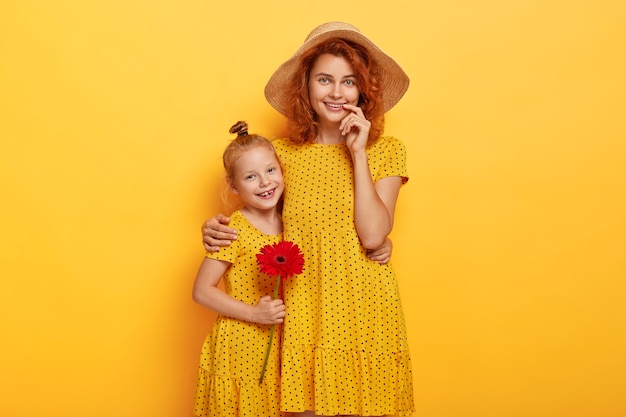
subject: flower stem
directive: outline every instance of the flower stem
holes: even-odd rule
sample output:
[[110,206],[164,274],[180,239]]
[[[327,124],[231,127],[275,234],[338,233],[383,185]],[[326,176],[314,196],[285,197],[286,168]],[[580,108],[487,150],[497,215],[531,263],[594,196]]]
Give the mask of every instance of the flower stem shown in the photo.
[[[260,378],[259,383],[263,382],[265,372],[271,349],[275,325],[273,323],[270,329],[270,334],[268,348],[266,353],[264,362]],[[277,298],[280,281],[280,276],[278,276],[276,282],[273,294],[273,299]]]

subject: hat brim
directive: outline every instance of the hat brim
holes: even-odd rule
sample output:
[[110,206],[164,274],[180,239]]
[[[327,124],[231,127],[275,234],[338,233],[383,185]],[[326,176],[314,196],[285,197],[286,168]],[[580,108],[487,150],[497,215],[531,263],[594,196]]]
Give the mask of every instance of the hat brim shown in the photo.
[[290,59],[279,66],[265,86],[265,96],[270,105],[282,114],[286,115],[286,107],[285,86],[291,79],[296,70],[299,63],[299,59],[305,52],[327,40],[339,38],[356,43],[364,47],[379,66],[382,90],[383,109],[385,113],[396,105],[408,89],[409,79],[407,75],[397,63],[366,37],[355,29],[346,28],[344,24],[344,27],[330,28],[323,32],[309,37]]

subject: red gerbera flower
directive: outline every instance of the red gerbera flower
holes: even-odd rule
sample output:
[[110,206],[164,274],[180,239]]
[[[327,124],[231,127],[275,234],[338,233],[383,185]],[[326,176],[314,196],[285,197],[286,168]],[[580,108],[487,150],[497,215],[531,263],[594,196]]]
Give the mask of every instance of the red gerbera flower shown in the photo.
[[[297,245],[292,242],[286,241],[282,241],[272,245],[267,245],[261,248],[261,253],[256,255],[258,264],[261,271],[271,276],[277,276],[276,282],[272,299],[276,299],[281,280],[285,280],[294,275],[300,274],[303,270],[304,260],[303,255]],[[260,378],[260,383],[262,383],[271,348],[275,326],[272,324],[270,331],[269,342]]]
[[261,271],[271,276],[278,276],[284,280],[294,275],[302,273],[304,262],[303,255],[297,245],[292,242],[286,241],[282,241],[272,245],[267,245],[262,248],[260,253],[256,255],[259,266]]

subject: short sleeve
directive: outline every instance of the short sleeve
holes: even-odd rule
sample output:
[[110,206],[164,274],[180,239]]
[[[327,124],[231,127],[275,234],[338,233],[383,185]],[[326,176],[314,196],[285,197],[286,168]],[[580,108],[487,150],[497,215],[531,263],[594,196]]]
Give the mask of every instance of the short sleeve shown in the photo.
[[[242,242],[239,240],[234,240],[230,245],[225,247],[221,247],[218,252],[206,252],[205,257],[207,258],[225,261],[233,264],[240,255],[242,250]],[[239,219],[238,212],[231,213],[231,222],[228,226],[240,231],[243,226]]]
[[406,160],[407,156],[406,147],[402,141],[393,137],[382,137],[369,151],[370,164],[372,169],[373,179],[377,181],[383,178],[395,176],[402,177],[402,183],[404,184],[409,180]]

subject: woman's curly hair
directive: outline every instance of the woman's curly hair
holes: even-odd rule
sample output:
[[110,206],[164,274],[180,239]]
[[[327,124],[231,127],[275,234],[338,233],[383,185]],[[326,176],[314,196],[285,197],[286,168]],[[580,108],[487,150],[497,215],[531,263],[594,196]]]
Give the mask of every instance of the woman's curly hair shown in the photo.
[[300,63],[293,77],[286,87],[286,95],[288,99],[286,110],[290,138],[297,144],[314,143],[318,132],[317,127],[317,117],[310,103],[308,85],[311,70],[317,58],[323,54],[330,54],[344,58],[350,63],[354,70],[357,86],[360,92],[358,105],[363,111],[364,115],[371,123],[368,141],[368,145],[372,144],[381,136],[384,126],[384,113],[378,66],[361,45],[345,40],[337,38],[328,40],[312,48],[300,57]]

